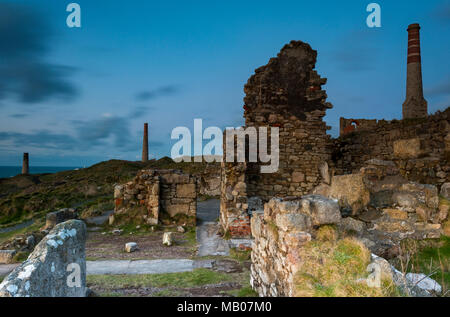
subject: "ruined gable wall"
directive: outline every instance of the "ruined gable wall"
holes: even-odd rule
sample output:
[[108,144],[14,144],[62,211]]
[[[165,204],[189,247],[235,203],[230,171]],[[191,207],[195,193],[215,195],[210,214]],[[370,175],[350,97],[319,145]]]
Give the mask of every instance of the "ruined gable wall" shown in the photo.
[[[266,201],[274,197],[300,196],[307,193],[320,183],[319,164],[331,158],[330,138],[326,133],[327,127],[323,119],[327,108],[332,108],[331,104],[326,102],[326,93],[320,87],[327,82],[325,78],[321,78],[314,69],[317,53],[307,44],[300,41],[294,41],[284,46],[276,58],[271,58],[268,64],[255,70],[255,74],[250,77],[245,87],[244,109],[245,127],[279,127],[279,170],[275,173],[260,173],[260,166],[269,163],[256,162],[234,163],[222,163],[221,208],[221,221],[223,228],[233,235],[248,236],[250,231],[247,199],[256,195]],[[270,154],[270,128],[269,130],[267,150]],[[224,160],[227,153],[224,148]]]
[[327,127],[323,119],[327,109],[333,106],[325,101],[327,96],[321,86],[326,83],[326,78],[321,78],[314,70],[317,54],[309,45],[300,41],[294,41],[284,46],[276,58],[272,58],[268,64],[256,70],[254,75],[249,79],[244,89],[246,96],[244,100],[246,127],[279,127],[279,168],[277,173],[261,173],[259,167],[265,163],[250,163],[247,170],[248,196],[260,196],[265,202],[274,197],[299,196],[307,193],[319,183],[320,177],[318,167],[322,161],[329,159],[330,154],[327,147],[329,139],[326,133]]
[[[367,130],[356,131],[333,140],[334,146],[331,165],[335,168],[335,174],[346,174],[358,171],[369,159],[393,160],[399,168],[402,175],[410,180],[422,183],[439,185],[450,180],[450,107],[444,111],[436,113],[426,118],[420,119],[393,120],[391,121],[379,120],[374,128]],[[415,149],[415,144],[420,145]]]

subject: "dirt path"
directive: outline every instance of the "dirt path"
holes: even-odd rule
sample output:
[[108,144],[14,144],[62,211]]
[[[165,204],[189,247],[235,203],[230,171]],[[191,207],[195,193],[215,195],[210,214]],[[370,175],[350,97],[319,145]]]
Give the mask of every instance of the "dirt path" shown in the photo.
[[197,217],[199,220],[197,224],[197,241],[199,246],[198,249],[198,256],[216,255],[228,256],[230,247],[228,241],[224,240],[218,235],[219,229],[219,225],[216,221],[219,215],[220,207],[220,200],[216,199],[213,199],[197,203]]
[[117,274],[158,274],[169,273],[188,272],[198,268],[213,268],[213,260],[196,261],[187,259],[160,259],[158,260],[146,260],[130,261],[122,260],[100,261],[87,261],[87,274],[90,275]]
[[18,230],[29,226],[33,224],[34,222],[34,220],[30,220],[26,221],[16,225],[10,227],[0,228],[0,233],[5,233]]

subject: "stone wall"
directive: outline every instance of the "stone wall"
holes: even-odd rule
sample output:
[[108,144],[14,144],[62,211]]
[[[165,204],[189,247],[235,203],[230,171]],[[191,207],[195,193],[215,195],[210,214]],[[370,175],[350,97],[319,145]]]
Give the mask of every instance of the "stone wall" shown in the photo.
[[357,131],[366,130],[370,130],[375,129],[377,124],[377,120],[375,119],[369,120],[371,119],[355,119],[349,118],[351,119],[341,117],[340,120],[340,136],[342,136],[349,133]]
[[86,265],[85,254],[86,226],[82,221],[76,220],[71,220],[57,225],[45,236],[30,255],[27,260],[13,270],[4,280],[0,285],[0,297],[82,297],[86,296]]
[[252,233],[254,240],[252,247],[251,284],[253,289],[257,291],[260,296],[294,296],[294,278],[302,260],[299,254],[299,249],[313,238],[315,230],[322,225],[339,223],[341,218],[338,204],[334,201],[317,195],[309,195],[295,200],[273,199],[264,205],[264,213],[254,214],[251,220]]
[[341,224],[344,230],[348,230],[359,236],[373,253],[388,258],[394,256],[399,249],[399,244],[401,240],[408,238],[419,240],[429,238],[439,238],[443,233],[444,225],[449,217],[449,205],[447,200],[440,198],[437,186],[429,184],[422,184],[410,181],[401,176],[399,168],[391,161],[373,159],[366,162],[358,173],[332,176],[330,185],[323,184],[315,189],[314,193],[337,200],[341,209],[341,214],[345,217]]
[[197,177],[197,187],[199,195],[208,196],[220,196],[221,188],[221,167],[220,163],[215,162],[213,163],[207,163],[204,170],[200,173],[196,175]]
[[[247,199],[258,196],[264,203],[275,197],[300,196],[309,192],[321,181],[319,166],[331,158],[330,138],[326,133],[328,128],[323,120],[327,110],[333,106],[326,101],[327,94],[320,87],[326,83],[326,78],[321,78],[314,69],[317,53],[307,44],[300,41],[294,41],[284,46],[276,58],[271,58],[268,64],[255,70],[255,74],[251,76],[244,88],[245,93],[244,104],[245,128],[254,128],[267,127],[268,133],[268,150],[270,146],[272,128],[279,128],[279,169],[273,173],[261,173],[260,167],[269,164],[259,161],[250,163],[248,148],[245,163],[222,162],[221,209],[221,221],[224,228],[231,232],[238,232],[245,228],[249,228],[249,216]],[[235,230],[229,226],[234,224],[238,227]],[[224,162],[226,157],[226,152],[224,148]]]
[[225,231],[229,232],[234,237],[249,237],[251,233],[250,228],[250,216],[248,208],[248,200],[246,178],[245,172],[247,165],[245,162],[241,163],[230,163],[222,162],[221,189],[220,212],[220,222]]
[[379,120],[376,125],[370,129],[357,131],[345,135],[333,140],[333,154],[330,166],[334,168],[336,174],[347,174],[359,170],[367,160],[376,159],[393,161],[400,170],[401,174],[410,180],[422,183],[440,185],[450,180],[450,107],[444,111],[436,113],[426,118],[387,121]]
[[191,218],[195,221],[197,202],[197,179],[189,174],[185,174],[178,170],[151,170],[141,170],[133,180],[125,184],[116,186],[114,195],[115,201],[114,222],[120,217],[132,218],[136,221],[152,225],[158,224],[163,216],[172,218],[180,215],[184,215]]

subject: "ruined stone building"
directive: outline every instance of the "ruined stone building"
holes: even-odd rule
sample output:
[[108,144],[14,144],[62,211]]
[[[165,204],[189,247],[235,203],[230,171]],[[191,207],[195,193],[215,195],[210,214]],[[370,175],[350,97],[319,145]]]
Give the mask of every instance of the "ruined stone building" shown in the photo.
[[244,111],[245,127],[279,127],[279,168],[277,172],[264,174],[259,171],[263,161],[237,163],[225,162],[226,152],[224,148],[224,160],[222,164],[221,225],[234,236],[250,236],[250,210],[256,208],[262,209],[261,204],[274,197],[300,196],[307,193],[320,183],[319,165],[330,158],[329,144],[330,137],[326,132],[328,128],[323,120],[327,110],[333,106],[326,101],[326,93],[320,87],[326,83],[326,78],[321,78],[314,69],[318,53],[307,44],[300,41],[293,41],[282,48],[276,59],[272,58],[267,65],[258,68],[245,85]]
[[[328,128],[323,120],[326,110],[332,107],[326,100],[327,95],[320,87],[326,83],[326,78],[321,78],[314,69],[317,53],[307,44],[300,41],[293,41],[282,48],[277,57],[270,59],[268,64],[257,69],[245,86],[244,111],[245,127],[279,127],[279,170],[275,173],[261,174],[259,167],[265,163],[259,161],[253,164],[247,157],[245,162],[225,162],[226,156],[225,146],[222,167],[221,200],[221,226],[234,237],[247,237],[251,235],[250,222],[252,212],[262,212],[263,204],[275,197],[289,199],[320,191],[320,184],[330,185],[331,176],[358,173],[371,160],[389,161],[386,165],[394,164],[396,173],[405,180],[425,184],[432,184],[440,189],[443,184],[450,181],[449,165],[450,149],[450,109],[427,117],[427,104],[423,96],[420,59],[419,24],[411,24],[408,29],[407,86],[406,100],[403,106],[403,120],[350,119],[340,118],[340,137],[333,139],[326,133]],[[377,168],[383,165],[377,161]]]

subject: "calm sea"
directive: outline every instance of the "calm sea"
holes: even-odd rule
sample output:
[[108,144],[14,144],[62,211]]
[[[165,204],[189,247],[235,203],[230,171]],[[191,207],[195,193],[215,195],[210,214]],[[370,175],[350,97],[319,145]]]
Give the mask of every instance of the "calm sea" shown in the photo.
[[[30,166],[30,174],[31,174],[54,173],[62,171],[71,170],[78,168],[79,167],[63,167],[41,166]],[[20,166],[0,166],[0,178],[4,178],[11,177],[17,175],[21,173],[22,167]]]

